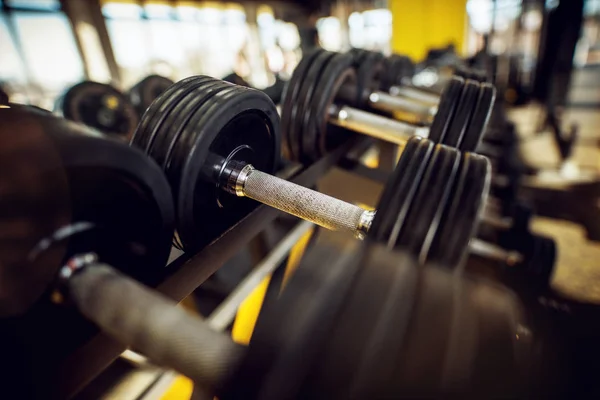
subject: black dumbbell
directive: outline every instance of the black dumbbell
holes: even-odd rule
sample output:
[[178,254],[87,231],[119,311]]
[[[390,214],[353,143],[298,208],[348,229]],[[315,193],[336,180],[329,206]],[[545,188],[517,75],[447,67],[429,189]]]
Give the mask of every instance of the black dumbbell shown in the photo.
[[89,81],[85,81],[75,85],[58,98],[55,104],[55,111],[67,119],[87,125],[109,135],[130,139],[139,120],[138,115],[135,108],[128,98],[115,88],[107,84]]
[[[361,245],[341,254],[330,249],[315,253],[291,280],[277,306],[261,317],[249,348],[237,345],[225,336],[211,330],[206,322],[191,317],[169,301],[122,274],[126,273],[147,282],[164,267],[172,232],[173,209],[164,175],[146,156],[117,142],[95,137],[82,127],[26,107],[14,107],[0,110],[2,137],[0,164],[13,176],[22,168],[29,181],[6,180],[22,186],[3,192],[1,200],[13,219],[18,205],[36,230],[22,246],[26,251],[18,255],[16,273],[8,273],[13,265],[2,263],[4,287],[9,276],[13,287],[25,289],[1,298],[2,316],[28,311],[41,295],[51,293],[54,302],[68,301],[112,337],[181,372],[221,398],[293,398],[300,392],[334,398],[391,396],[409,394],[425,396],[452,393],[481,396],[489,392],[516,396],[522,351],[528,350],[518,305],[506,291],[460,278],[450,271],[418,266],[419,262],[409,254],[392,253],[383,245]],[[73,314],[67,320],[64,313],[44,302],[33,305],[56,317],[43,333],[49,344],[65,333],[65,325],[74,330]],[[460,383],[449,386],[439,377],[459,371]],[[355,385],[335,385],[339,376],[356,376]],[[40,197],[35,183],[45,186],[44,209],[39,211]],[[419,138],[415,142],[423,147],[428,141]],[[246,89],[241,92],[254,96],[256,91]],[[43,221],[43,217],[56,217],[56,221]],[[347,326],[356,328],[349,336]],[[420,372],[417,380],[411,372]],[[256,107],[246,110],[256,114]],[[49,213],[49,206],[59,208]]]
[[209,323],[191,316],[171,301],[118,273],[93,254],[85,253],[71,258],[60,271],[59,282],[62,291],[83,314],[120,342],[137,349],[159,363],[173,368],[189,377],[205,392],[223,399],[269,399],[322,398],[345,399],[415,397],[424,398],[454,395],[470,398],[480,398],[489,396],[520,397],[523,384],[530,384],[523,373],[532,359],[530,332],[525,324],[518,301],[507,290],[464,278],[443,269],[419,266],[413,258],[405,254],[391,252],[381,244],[347,249],[343,253],[333,248],[317,248],[311,252],[289,282],[279,300],[261,314],[248,347],[236,344],[227,336],[211,329]]
[[409,140],[394,172],[385,188],[376,213],[272,176],[279,154],[279,119],[275,106],[264,93],[207,77],[190,77],[175,84],[155,101],[144,116],[132,141],[132,145],[139,147],[157,161],[168,177],[177,203],[178,237],[184,250],[206,245],[247,214],[257,204],[242,197],[248,197],[332,230],[349,232],[358,237],[368,236],[374,240],[385,242],[391,247],[405,248],[424,259],[435,259],[453,266],[461,259],[471,237],[489,182],[489,163],[484,157],[469,153],[461,154],[458,150],[418,137]]
[[157,75],[149,75],[133,86],[129,90],[127,93],[128,98],[135,108],[140,118],[153,101],[163,92],[174,83],[171,79]]
[[[465,82],[462,78],[454,78],[447,87],[430,128],[425,128],[408,124],[345,105],[356,103],[359,96],[353,55],[328,52],[323,50],[316,50],[303,58],[291,77],[283,97],[282,108],[282,128],[285,154],[288,159],[308,162],[316,160],[347,137],[348,133],[347,129],[336,129],[335,125],[343,127],[391,142],[402,144],[412,135],[427,136],[430,140],[466,151],[472,151],[477,147],[488,120],[496,90],[492,85],[469,81]],[[367,89],[375,83],[368,83],[366,79],[361,79],[361,89],[369,98],[367,106],[373,106],[373,96],[386,96],[397,102],[395,97]]]
[[223,399],[254,398],[268,399],[297,398],[325,399],[440,398],[451,397],[478,398],[490,396],[519,397],[525,383],[521,375],[527,368],[519,361],[530,360],[530,340],[518,301],[505,289],[454,276],[450,271],[422,266],[407,254],[391,252],[381,245],[371,245],[343,251],[317,246],[307,255],[279,299],[261,314],[249,345],[235,374],[222,386],[226,389],[218,396]]
[[10,304],[20,307],[33,304],[46,285],[54,280],[56,271],[64,260],[77,252],[94,251],[105,261],[144,282],[151,282],[159,276],[166,264],[174,228],[174,211],[169,186],[161,170],[141,152],[121,142],[100,137],[93,130],[31,107],[11,105],[0,109],[0,180],[4,183],[0,189],[0,207],[3,220],[14,221],[4,225],[0,237],[0,264],[3,288],[10,288],[14,301],[0,309],[2,315],[18,313]]

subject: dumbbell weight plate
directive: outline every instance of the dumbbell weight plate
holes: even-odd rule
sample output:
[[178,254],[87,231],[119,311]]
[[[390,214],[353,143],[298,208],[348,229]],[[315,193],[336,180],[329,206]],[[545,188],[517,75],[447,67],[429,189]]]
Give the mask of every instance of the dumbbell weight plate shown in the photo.
[[397,56],[395,64],[398,66],[395,76],[394,84],[400,85],[404,84],[403,81],[405,77],[412,77],[415,72],[415,67],[412,61],[409,57],[405,56]]
[[213,85],[209,80],[201,84],[194,93],[196,98],[201,100],[197,102],[193,100],[196,108],[191,111],[192,115],[187,117],[181,126],[176,127],[178,131],[181,130],[178,136],[173,132],[169,135],[173,138],[172,151],[165,163],[165,171],[168,179],[175,191],[174,196],[176,200],[176,205],[179,206],[178,199],[183,189],[184,182],[183,169],[191,148],[194,146],[195,137],[196,132],[195,130],[199,120],[203,117],[202,108],[206,102],[211,100],[218,93],[231,88],[228,84],[224,82]]
[[469,125],[464,134],[461,149],[465,151],[475,152],[486,130],[489,120],[491,116],[496,95],[496,89],[491,83],[482,83],[481,86],[479,99],[475,108],[472,112],[472,116]]
[[[155,149],[162,149],[169,146],[172,140],[171,136],[164,133],[164,129],[169,129],[174,122],[173,117],[179,113],[173,111],[190,102],[186,100],[194,97],[194,90],[209,78],[204,78],[203,80],[197,79],[187,80],[179,86],[176,86],[172,92],[171,87],[152,104],[144,118],[149,118],[151,122],[147,125],[148,133],[145,135],[150,137],[145,151],[152,156]],[[166,161],[163,154],[163,159],[155,159],[163,168]]]
[[173,84],[173,81],[165,77],[157,75],[150,75],[139,82],[130,89],[127,95],[130,101],[136,109],[139,116],[141,117],[155,99]]
[[169,99],[178,99],[186,93],[192,90],[196,77],[188,77],[167,89],[163,94],[156,99],[146,111],[141,119],[139,124],[131,140],[131,144],[137,147],[143,151],[148,152],[155,138],[157,128],[159,127],[166,116],[169,115],[171,109],[175,103],[167,104],[163,104]]
[[[41,284],[45,290],[66,256],[83,249],[83,245],[90,246],[90,240],[94,237],[94,247],[114,266],[144,282],[151,283],[162,273],[169,255],[174,223],[174,211],[168,184],[159,168],[144,154],[119,142],[95,136],[94,132],[48,113],[21,106],[12,106],[8,109],[0,109],[3,125],[0,136],[20,132],[17,136],[24,146],[17,154],[31,154],[38,148],[46,154],[27,158],[28,178],[39,175],[47,187],[27,181],[29,187],[19,195],[25,197],[17,203],[4,203],[2,209],[10,210],[11,218],[16,218],[16,211],[35,205],[34,209],[26,212],[32,226],[42,225],[44,229],[41,236],[31,236],[34,241],[28,245],[32,252],[24,259],[16,279],[25,279],[28,287],[21,294],[29,296],[36,293],[36,287]],[[61,244],[44,248],[54,242],[52,238],[58,230],[83,221],[95,226],[93,235],[86,234],[87,240],[79,235],[62,235]],[[18,169],[18,164],[5,155],[0,158],[10,163],[11,168],[5,168],[14,176]],[[0,141],[3,149],[11,150],[11,141],[8,135]],[[60,252],[54,262],[48,262],[47,254]],[[9,194],[5,190],[0,198],[5,202],[11,201]],[[35,193],[36,200],[33,204],[26,200],[30,193]],[[31,271],[25,264],[31,265]]]
[[183,154],[186,149],[185,162],[181,174],[181,185],[177,199],[179,228],[178,232],[184,247],[197,246],[204,246],[240,220],[258,205],[247,198],[238,198],[217,188],[214,182],[204,176],[210,155],[215,154],[224,158],[229,156],[236,148],[245,147],[240,153],[241,161],[254,165],[258,170],[273,173],[279,164],[280,141],[277,110],[265,94],[256,90],[234,86],[218,93],[201,107],[185,128],[194,132],[189,141],[185,142],[185,131],[175,149],[180,149]]
[[332,104],[339,89],[344,84],[353,83],[356,78],[354,71],[351,67],[352,63],[352,59],[350,55],[344,54],[335,54],[329,61],[326,68],[323,72],[313,95],[314,100],[311,105],[308,111],[307,120],[311,127],[309,130],[315,132],[314,139],[311,144],[307,137],[304,147],[307,149],[312,148],[311,152],[303,155],[307,156],[314,154],[313,161],[328,153],[331,150],[337,147],[350,138],[354,136],[352,132],[346,129],[328,124],[328,115],[329,109]]
[[292,160],[296,160],[292,154],[290,133],[293,125],[292,117],[291,113],[293,104],[296,104],[298,95],[301,87],[305,79],[306,74],[310,66],[313,59],[320,54],[321,50],[317,49],[309,53],[302,58],[292,75],[286,86],[283,97],[281,119],[281,127],[283,134],[283,150],[285,158]]
[[461,77],[453,77],[452,78],[445,88],[441,96],[437,112],[431,125],[428,138],[437,143],[442,143],[453,117],[461,96],[465,82]]
[[[297,273],[304,270],[305,278],[296,282],[296,293],[290,293],[291,305],[285,308],[285,316],[289,322],[285,322],[278,318],[273,323],[284,323],[286,328],[279,332],[283,333],[280,350],[262,386],[261,397],[267,399],[297,398],[305,378],[311,373],[314,366],[313,360],[318,359],[321,353],[319,349],[329,336],[336,323],[339,311],[344,306],[346,298],[354,286],[356,273],[363,268],[361,248],[356,251],[345,249],[346,255],[339,254],[333,249],[319,249],[311,250],[307,262],[302,264]],[[330,270],[325,274],[316,275],[314,270],[324,265],[329,265]]]
[[96,82],[86,81],[69,88],[57,101],[55,111],[59,112],[67,119],[87,125],[106,134],[119,136],[129,140],[132,136],[139,119],[134,107],[124,95],[112,86]]
[[461,153],[455,149],[443,146],[438,144],[429,162],[428,168],[421,182],[408,216],[401,229],[395,248],[400,249],[406,249],[412,254],[420,258],[420,262],[424,262],[431,243],[438,229],[443,212],[448,201],[451,190],[455,183],[455,178],[460,162]]
[[428,140],[415,136],[408,141],[392,175],[386,184],[378,205],[376,214],[369,232],[369,239],[393,246],[410,208],[420,182],[426,169],[434,148],[435,144]]
[[474,235],[481,209],[487,195],[490,182],[490,168],[489,161],[484,157],[470,153],[464,155],[462,161],[456,184],[454,185],[451,196],[443,215],[441,225],[434,239],[428,256],[428,260],[442,264],[452,268],[459,265],[468,250],[469,239]]
[[409,327],[419,289],[419,267],[415,259],[404,253],[391,252],[380,245],[367,247],[352,289],[320,355],[313,367],[315,371],[309,379],[304,398],[319,398],[319,393],[327,393],[332,398],[387,398],[375,395],[372,390],[385,388],[385,383],[393,380],[394,367],[402,357],[404,339]]
[[312,61],[309,66],[305,77],[297,97],[296,103],[292,105],[291,114],[291,124],[289,128],[288,136],[290,140],[291,153],[294,160],[306,161],[303,157],[303,135],[313,136],[314,132],[303,132],[303,122],[305,110],[310,106],[314,91],[318,83],[319,78],[327,62],[335,53],[325,51],[321,51]]
[[363,247],[360,242],[355,242],[343,251],[322,245],[313,247],[303,259],[301,264],[288,283],[277,302],[264,313],[260,315],[242,364],[233,378],[231,385],[225,385],[229,392],[219,397],[224,398],[253,398],[270,399],[297,398],[299,387],[310,373],[321,347],[335,324],[338,311],[344,305],[344,300],[354,284],[354,278],[362,266],[360,252]]
[[370,93],[378,89],[379,84],[384,68],[384,57],[381,53],[366,51],[355,60],[355,65],[357,77],[356,83],[357,95],[355,106],[361,108],[366,106]]
[[188,122],[200,107],[213,96],[221,90],[231,86],[224,82],[217,82],[207,77],[203,77],[197,79],[190,90],[183,95],[168,99],[165,105],[170,105],[168,114],[165,115],[164,121],[155,127],[156,132],[156,137],[148,152],[165,171],[170,171],[173,150]]
[[[464,149],[462,146],[464,136],[468,129],[473,113],[476,109],[477,103],[480,96],[480,86],[476,81],[466,80],[465,84],[454,115],[446,133],[443,138],[442,144],[457,148],[462,151],[469,151],[473,149]],[[482,133],[480,131],[479,137]]]
[[310,68],[298,98],[298,112],[296,115],[296,120],[294,134],[298,141],[298,153],[296,153],[298,160],[305,163],[318,158],[316,152],[317,132],[313,123],[311,110],[314,104],[318,99],[315,95],[321,83],[322,77],[330,60],[335,57],[335,53],[328,52],[324,52],[315,59]]

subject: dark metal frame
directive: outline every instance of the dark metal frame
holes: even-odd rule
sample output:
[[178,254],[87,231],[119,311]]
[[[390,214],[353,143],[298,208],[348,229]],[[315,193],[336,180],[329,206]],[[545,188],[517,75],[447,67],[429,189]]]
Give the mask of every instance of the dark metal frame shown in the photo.
[[[177,301],[180,301],[190,294],[213,274],[230,258],[273,222],[282,212],[264,205],[260,205],[242,220],[205,248],[195,254],[183,254],[166,267],[174,272],[156,286],[156,290]],[[51,383],[46,393],[49,398],[68,398],[74,396],[103,371],[107,367],[125,350],[124,346],[102,333],[98,333],[65,358],[63,362],[48,374],[46,381]],[[327,172],[351,151],[365,148],[365,138],[354,138],[320,160],[299,172],[290,181],[305,186],[312,186]]]

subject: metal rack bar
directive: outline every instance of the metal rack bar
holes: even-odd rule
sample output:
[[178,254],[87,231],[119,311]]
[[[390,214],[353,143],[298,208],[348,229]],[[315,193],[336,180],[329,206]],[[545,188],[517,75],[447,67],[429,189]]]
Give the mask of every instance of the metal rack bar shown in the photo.
[[[183,254],[168,265],[167,270],[174,271],[157,286],[158,291],[179,302],[191,293],[223,265],[232,256],[272,222],[282,212],[264,205],[260,205],[242,220],[202,250],[195,254]],[[98,333],[69,355],[53,371],[47,371],[46,381],[50,386],[46,392],[48,398],[62,399],[72,397],[96,377],[126,349],[121,344],[102,333]],[[364,138],[355,137],[299,173],[290,181],[303,186],[312,186],[343,157],[355,148],[364,147]]]

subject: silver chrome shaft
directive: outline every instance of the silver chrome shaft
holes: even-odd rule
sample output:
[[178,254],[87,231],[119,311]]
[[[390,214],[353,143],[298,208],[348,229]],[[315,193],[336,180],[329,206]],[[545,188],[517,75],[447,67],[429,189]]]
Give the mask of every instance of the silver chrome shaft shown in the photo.
[[330,107],[328,122],[351,130],[356,131],[381,140],[400,145],[404,145],[411,136],[417,135],[423,137],[427,137],[429,133],[429,129],[398,121],[354,108],[346,106],[334,106]]
[[414,100],[427,104],[431,106],[437,106],[440,100],[440,96],[432,93],[428,93],[418,89],[404,86],[392,86],[389,90],[390,94],[394,96],[402,96]]
[[427,105],[417,102],[411,100],[406,98],[394,96],[378,91],[369,94],[369,105],[373,108],[388,112],[404,111],[412,113],[419,116],[423,119],[428,120],[432,118],[437,111],[437,106]]
[[472,238],[469,244],[469,251],[473,254],[505,263],[511,266],[523,261],[523,257],[520,253],[512,251],[508,251],[499,246],[481,240],[476,238]]
[[227,190],[241,197],[248,197],[277,209],[288,213],[333,231],[342,231],[349,232],[359,238],[363,238],[366,234],[374,216],[373,212],[335,198],[276,177],[257,170],[251,165],[245,165],[237,175],[235,182],[228,182]]

